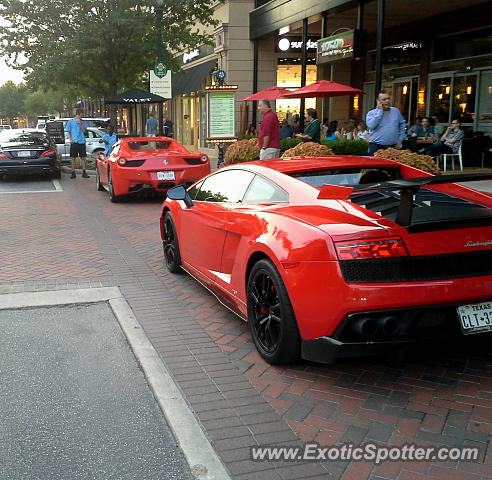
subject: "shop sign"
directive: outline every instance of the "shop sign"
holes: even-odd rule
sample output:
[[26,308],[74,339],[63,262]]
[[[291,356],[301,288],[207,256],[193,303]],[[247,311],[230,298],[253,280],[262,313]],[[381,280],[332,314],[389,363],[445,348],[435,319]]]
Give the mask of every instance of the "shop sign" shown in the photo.
[[351,30],[353,31],[344,32],[333,36],[318,40],[317,45],[317,64],[321,64],[343,59],[351,59],[358,56],[357,50],[359,47],[358,31]]
[[[287,53],[298,52],[302,52],[302,37],[280,37],[276,45],[276,52]],[[316,50],[317,46],[317,37],[309,37],[306,46],[308,51],[312,51]]]
[[183,64],[185,64],[190,61],[192,60],[200,55],[200,51],[198,48],[183,54]]
[[150,85],[149,91],[154,94],[159,95],[165,98],[172,98],[172,72],[168,71],[166,75],[161,78],[156,75],[154,71],[151,70],[149,73]]
[[208,100],[208,114],[209,138],[226,137],[235,137],[235,96],[234,92],[207,92]]
[[50,122],[46,122],[46,133],[50,140],[57,144],[65,144],[65,136],[64,131],[63,122],[59,121],[52,121]]

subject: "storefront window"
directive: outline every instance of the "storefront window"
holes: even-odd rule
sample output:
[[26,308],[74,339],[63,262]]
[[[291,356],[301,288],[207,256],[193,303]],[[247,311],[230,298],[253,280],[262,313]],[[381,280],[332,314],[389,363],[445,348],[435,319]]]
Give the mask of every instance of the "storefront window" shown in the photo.
[[[277,86],[294,90],[301,87],[301,64],[279,64],[277,68]],[[291,99],[280,99],[276,101],[276,112],[280,121],[286,118],[289,123],[292,123],[294,116],[298,115],[300,110],[300,99],[293,98]],[[306,86],[317,81],[317,69],[316,65],[307,65],[306,78]],[[316,98],[306,98],[305,103],[305,108],[316,108]]]
[[476,75],[467,75],[463,76],[455,77],[453,89],[453,102],[452,117],[460,119],[462,123],[473,123],[475,115],[476,83]]
[[481,81],[481,85],[479,107],[479,122],[487,123],[492,125],[492,71],[482,72]]
[[449,121],[450,102],[452,86],[452,77],[443,77],[441,78],[432,78],[430,85],[430,91],[429,114],[437,116],[440,122],[448,123]]

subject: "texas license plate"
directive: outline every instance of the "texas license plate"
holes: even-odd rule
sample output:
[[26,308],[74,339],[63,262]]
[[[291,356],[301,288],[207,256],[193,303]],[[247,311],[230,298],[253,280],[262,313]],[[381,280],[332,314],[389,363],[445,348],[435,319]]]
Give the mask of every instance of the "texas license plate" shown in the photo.
[[19,158],[20,157],[24,157],[26,158],[31,156],[31,152],[29,151],[18,151],[17,153]]
[[485,302],[477,304],[464,305],[457,307],[457,311],[460,321],[463,334],[471,334],[492,331],[492,301],[490,302]]
[[157,180],[175,180],[175,175],[174,171],[159,171],[161,172],[157,172]]

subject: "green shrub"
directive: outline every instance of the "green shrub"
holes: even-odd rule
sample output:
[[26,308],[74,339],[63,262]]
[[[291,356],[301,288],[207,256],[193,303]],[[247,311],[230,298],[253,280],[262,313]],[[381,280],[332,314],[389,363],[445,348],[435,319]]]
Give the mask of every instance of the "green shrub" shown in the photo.
[[248,140],[252,138],[257,138],[257,136],[256,135],[244,134],[240,134],[236,136],[238,141],[241,140]]
[[368,142],[361,140],[348,140],[342,139],[335,141],[330,141],[322,140],[321,143],[331,148],[335,155],[367,155],[368,151]]
[[300,143],[302,142],[302,140],[297,138],[286,138],[280,140],[280,148],[281,152],[283,152],[292,148],[296,146]]

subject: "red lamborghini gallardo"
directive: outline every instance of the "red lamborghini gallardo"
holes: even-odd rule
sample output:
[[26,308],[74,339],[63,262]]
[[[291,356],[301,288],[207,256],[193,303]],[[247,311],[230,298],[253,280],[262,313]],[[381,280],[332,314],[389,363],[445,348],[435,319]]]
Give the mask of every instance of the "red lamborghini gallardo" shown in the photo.
[[120,200],[126,195],[139,192],[145,189],[153,189],[159,191],[166,191],[174,186],[183,184],[189,186],[197,180],[210,172],[210,163],[206,154],[190,152],[178,142],[169,137],[127,137],[118,141],[112,148],[107,156],[102,154],[97,158],[96,169],[96,183],[98,190],[108,190],[110,201],[115,202]]
[[492,175],[430,175],[414,168],[381,158],[332,156],[328,157],[281,159],[232,165],[214,172],[187,189],[179,187],[170,190],[162,208],[161,229],[165,261],[171,273],[184,269],[212,291],[228,307],[249,323],[254,343],[264,359],[272,363],[294,362],[298,357],[328,363],[339,357],[376,353],[424,339],[473,334],[483,335],[492,330],[492,197],[454,183],[490,179]]

